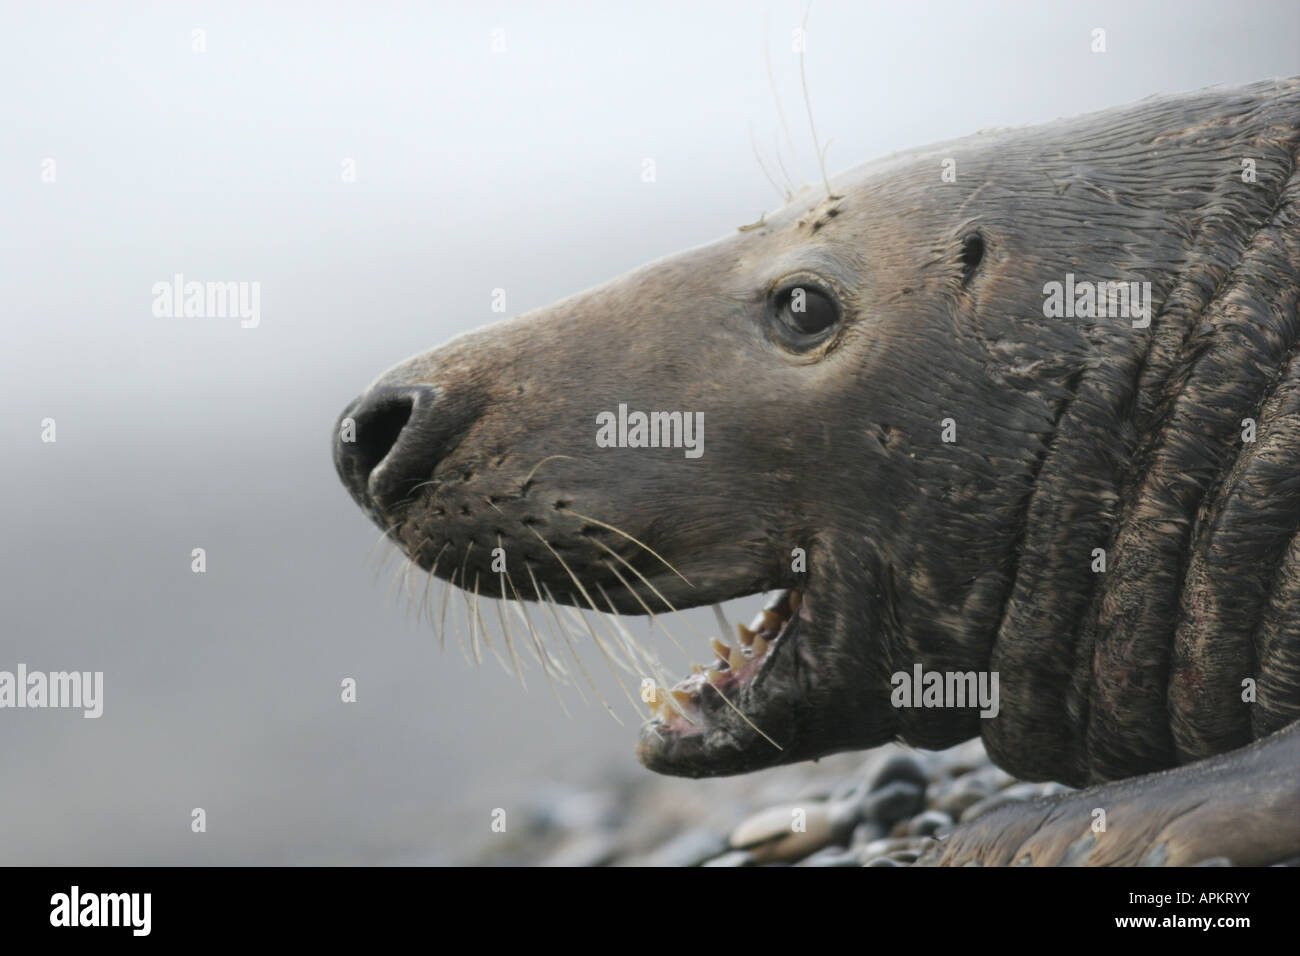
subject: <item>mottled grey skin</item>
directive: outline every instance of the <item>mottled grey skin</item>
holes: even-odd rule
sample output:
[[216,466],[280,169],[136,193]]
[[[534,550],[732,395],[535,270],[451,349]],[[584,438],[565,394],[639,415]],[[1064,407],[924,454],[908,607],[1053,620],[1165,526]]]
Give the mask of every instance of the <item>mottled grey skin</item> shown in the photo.
[[[336,447],[338,469],[359,502],[420,565],[463,584],[494,581],[489,552],[499,544],[559,600],[586,605],[582,591],[607,595],[621,613],[698,605],[795,586],[806,595],[801,613],[733,701],[780,750],[705,689],[695,726],[654,722],[644,727],[638,754],[652,770],[693,776],[736,773],[898,739],[935,749],[981,734],[995,762],[1017,776],[1101,789],[999,812],[956,832],[936,862],[1190,862],[1216,855],[1256,864],[1300,855],[1300,437],[1300,176],[1300,79],[1166,98],[1028,129],[990,132],[868,164],[832,181],[834,198],[807,190],[759,226],[648,266],[552,306],[462,337],[392,368],[344,413],[358,422],[360,443]],[[678,450],[597,448],[594,416],[623,402],[633,409],[703,411],[708,430],[704,457],[690,461]],[[1044,285],[1070,274],[1087,281],[1150,281],[1153,309],[1149,328],[1123,318],[1073,319],[1044,316]],[[924,670],[999,672],[1000,714],[891,706],[891,673]],[[772,298],[792,281],[824,290],[840,319],[816,337],[792,332]],[[611,571],[611,550],[645,576],[634,598]],[[1095,807],[1108,808],[1109,830],[1084,842]],[[607,524],[653,547],[683,579]],[[806,573],[790,570],[794,547],[807,549]],[[956,421],[956,442],[941,441],[941,420]],[[1242,442],[1244,418],[1256,420],[1257,441]],[[1178,770],[1116,785],[1107,782],[1174,767]],[[1095,548],[1105,549],[1106,571],[1092,571]],[[955,160],[956,182],[941,181],[946,159]],[[1256,182],[1242,182],[1243,160],[1252,160]]]

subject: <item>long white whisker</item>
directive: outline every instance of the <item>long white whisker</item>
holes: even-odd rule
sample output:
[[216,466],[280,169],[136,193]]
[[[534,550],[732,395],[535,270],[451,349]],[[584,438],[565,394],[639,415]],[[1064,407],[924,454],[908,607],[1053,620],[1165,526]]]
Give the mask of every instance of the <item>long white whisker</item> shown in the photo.
[[[556,629],[563,637],[569,647],[570,652],[597,699],[617,722],[622,725],[622,720],[601,693],[590,676],[577,653],[576,648],[559,618],[556,609],[558,605],[548,586],[541,585],[545,591],[547,600],[547,607],[553,618]],[[530,566],[529,571],[533,581],[534,589],[538,586]]]
[[507,600],[506,593],[505,577],[504,572],[499,572],[500,601],[494,603],[499,623],[503,633],[515,672],[525,690],[528,690],[525,682],[519,657],[515,648],[512,633],[507,623],[502,609]]
[[[799,172],[797,152],[793,138],[790,133],[773,72],[769,38],[770,30],[770,14],[765,18],[764,33],[764,55],[767,75],[771,92],[777,109],[779,120],[792,156],[792,163],[795,168],[796,178],[802,178]],[[787,175],[787,202],[791,197],[794,191]],[[780,158],[779,147],[776,151],[777,160],[784,174],[785,170]]]
[[534,654],[540,664],[555,697],[565,715],[571,716],[558,689],[549,661],[550,655],[546,651],[526,609],[512,578],[506,573],[505,578],[514,597],[514,602],[511,607],[523,620],[527,628],[535,649]]
[[[799,54],[800,77],[803,94],[815,151],[817,152],[822,176],[828,200],[842,198],[832,193],[825,165],[825,152],[818,145],[818,141],[806,79],[805,63],[807,55],[806,46]],[[807,34],[807,23],[811,2],[805,10],[802,25],[805,45]]]
[[681,706],[671,692],[672,684],[663,672],[660,662],[637,643],[634,637],[622,623],[615,605],[601,584],[597,581],[596,585],[610,609],[609,618],[621,635],[625,646],[629,646],[637,652],[651,672],[656,682],[656,689],[662,688],[667,696],[667,702],[670,708],[689,723],[695,724]]
[[[568,647],[576,665],[592,689],[595,695],[617,720],[617,716],[609,705],[604,701],[577,654],[576,649],[560,621],[556,612],[548,589],[546,598],[544,599],[530,564],[525,563],[538,605],[544,608],[553,621],[553,633],[558,633]],[[584,704],[588,703],[587,699],[581,688],[581,684],[575,681],[574,686]]]

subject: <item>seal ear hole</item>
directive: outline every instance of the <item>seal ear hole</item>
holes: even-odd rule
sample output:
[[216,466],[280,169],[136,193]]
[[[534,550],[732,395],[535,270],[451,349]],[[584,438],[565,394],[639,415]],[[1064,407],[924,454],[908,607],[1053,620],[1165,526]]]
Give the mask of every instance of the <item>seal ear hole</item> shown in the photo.
[[960,258],[962,265],[962,275],[961,284],[964,288],[973,278],[985,255],[985,242],[981,233],[977,231],[964,236]]

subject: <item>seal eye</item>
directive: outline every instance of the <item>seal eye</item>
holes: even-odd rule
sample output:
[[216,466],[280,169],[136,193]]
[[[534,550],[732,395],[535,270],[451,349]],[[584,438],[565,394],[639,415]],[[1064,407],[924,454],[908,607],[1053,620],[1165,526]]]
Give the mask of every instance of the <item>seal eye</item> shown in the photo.
[[825,290],[813,284],[795,282],[781,288],[774,296],[773,305],[775,317],[787,333],[797,339],[805,339],[820,335],[837,323],[840,317],[840,309],[833,297]]

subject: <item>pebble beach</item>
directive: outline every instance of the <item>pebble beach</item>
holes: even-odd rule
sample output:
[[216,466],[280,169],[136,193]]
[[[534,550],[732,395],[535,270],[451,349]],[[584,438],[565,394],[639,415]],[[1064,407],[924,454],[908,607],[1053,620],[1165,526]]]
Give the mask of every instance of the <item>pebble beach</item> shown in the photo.
[[1005,803],[1071,791],[1059,783],[1023,783],[992,764],[978,739],[944,751],[926,752],[893,745],[743,776],[692,781],[639,773],[590,787],[541,786],[529,795],[504,832],[492,833],[460,864],[475,865],[540,866],[909,866],[945,831]]

